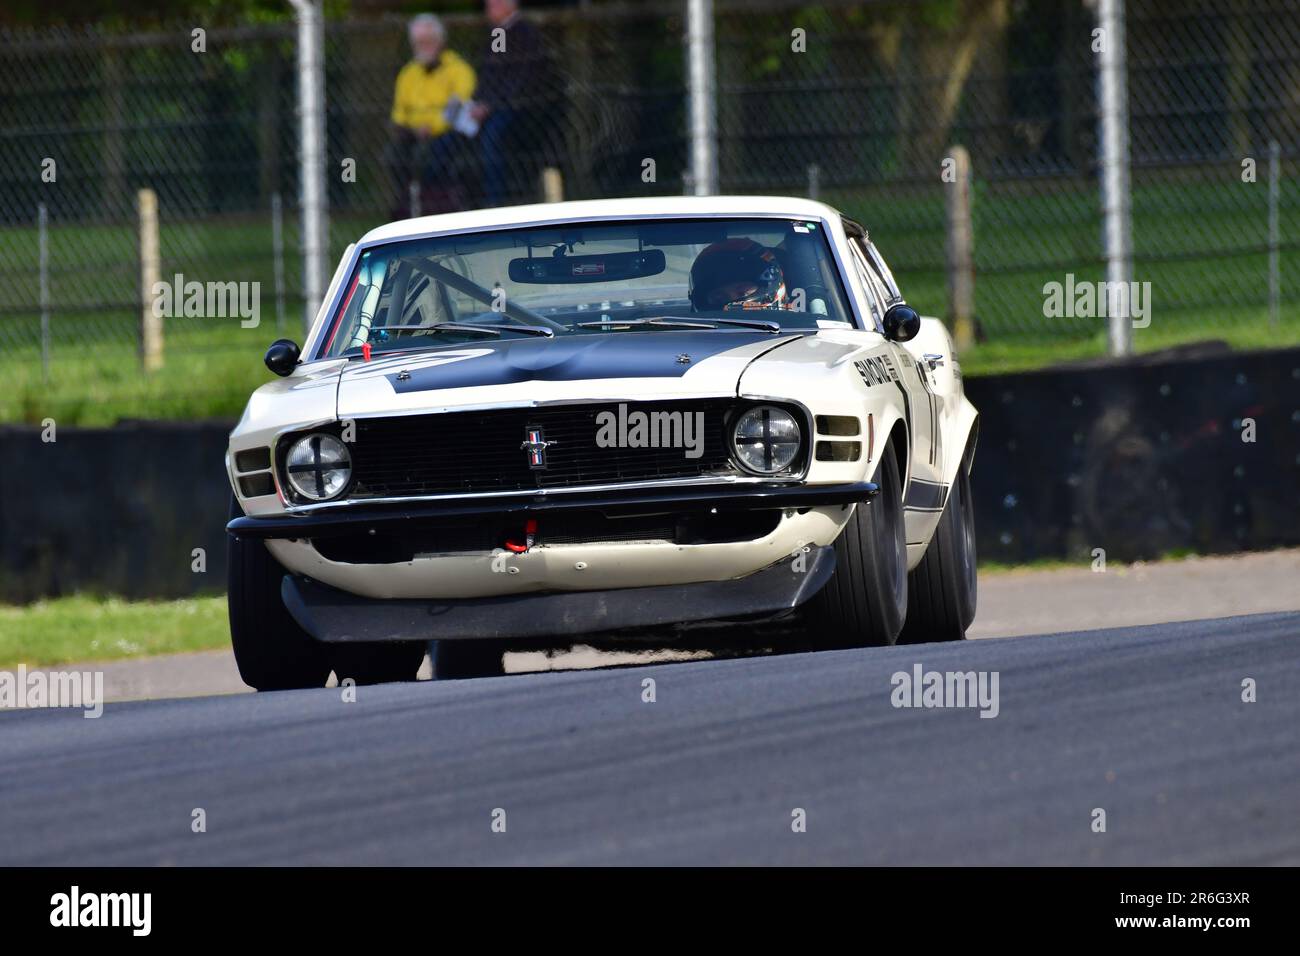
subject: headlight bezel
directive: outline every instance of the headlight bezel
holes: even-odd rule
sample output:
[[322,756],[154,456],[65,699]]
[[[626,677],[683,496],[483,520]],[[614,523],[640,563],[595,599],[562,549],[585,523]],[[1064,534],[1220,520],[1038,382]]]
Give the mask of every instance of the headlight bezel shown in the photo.
[[[777,401],[753,401],[735,409],[726,426],[728,450],[733,463],[744,475],[772,479],[796,479],[802,477],[807,467],[810,433],[807,413],[803,408]],[[785,464],[774,470],[768,471],[754,466],[742,457],[737,439],[741,424],[749,415],[764,409],[770,409],[788,417],[797,431],[798,443],[793,455]]]
[[[340,500],[348,494],[353,485],[355,477],[355,463],[350,447],[334,429],[316,428],[283,436],[278,443],[277,468],[282,487],[289,501],[296,504],[318,504]],[[290,467],[294,452],[301,446],[313,439],[320,439],[322,443],[321,455],[324,460],[326,453],[324,443],[328,441],[330,456],[326,463],[333,465],[341,464],[335,455],[341,451],[344,468],[335,467],[329,468],[330,472],[345,471],[343,480],[332,493],[320,496],[301,487]]]

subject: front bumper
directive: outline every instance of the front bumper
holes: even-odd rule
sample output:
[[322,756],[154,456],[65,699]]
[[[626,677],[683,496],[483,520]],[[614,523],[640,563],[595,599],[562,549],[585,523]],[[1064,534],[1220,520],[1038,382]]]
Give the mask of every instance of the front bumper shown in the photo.
[[242,516],[229,521],[227,530],[238,537],[265,539],[303,539],[355,532],[358,528],[381,530],[394,524],[479,515],[535,515],[561,511],[599,511],[611,517],[721,508],[738,509],[801,509],[866,502],[879,491],[874,482],[854,482],[830,485],[726,484],[588,492],[556,492],[450,498],[392,504],[353,504],[324,507],[269,516]]
[[823,589],[835,568],[834,548],[821,546],[796,559],[784,561],[738,580],[594,591],[557,592],[460,599],[378,600],[362,598],[292,574],[283,577],[281,594],[287,608],[298,623],[317,640],[332,643],[398,641],[567,637],[620,630],[705,621],[774,619],[789,613]]

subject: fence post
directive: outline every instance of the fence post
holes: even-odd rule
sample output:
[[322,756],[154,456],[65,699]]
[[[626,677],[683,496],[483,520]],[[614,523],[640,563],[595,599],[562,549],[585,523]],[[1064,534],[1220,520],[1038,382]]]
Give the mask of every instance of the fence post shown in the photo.
[[820,185],[820,169],[819,164],[811,163],[807,167],[808,198],[815,200],[819,199]]
[[325,178],[326,149],[325,134],[323,24],[320,5],[314,0],[289,0],[295,10],[297,22],[297,49],[300,177],[301,197],[304,311],[304,334],[308,331],[325,293],[328,246],[328,211]]
[[138,191],[137,200],[141,273],[141,320],[140,351],[143,367],[146,372],[155,371],[163,366],[163,319],[154,310],[154,287],[160,280],[160,249],[157,198],[153,189],[143,188]]
[[1109,353],[1113,356],[1130,355],[1132,348],[1129,292],[1132,270],[1129,150],[1124,0],[1098,0],[1098,24],[1100,28],[1101,170],[1106,270]]
[[695,195],[715,195],[718,190],[718,180],[713,11],[713,0],[687,0],[687,23],[689,119],[691,141],[689,190]]
[[549,166],[543,169],[541,173],[541,189],[543,202],[554,203],[563,201],[563,180],[561,172],[557,167]]
[[971,167],[969,154],[964,146],[956,145],[948,151],[954,165],[954,181],[945,192],[947,231],[946,251],[949,324],[953,332],[956,348],[960,353],[973,345],[974,287],[973,231],[971,207]]
[[278,333],[283,331],[285,290],[283,248],[283,219],[281,194],[277,191],[272,194],[271,203],[273,258],[273,268],[276,308],[276,325]]
[[49,284],[48,243],[48,212],[46,204],[42,203],[38,205],[39,288],[42,372],[42,381],[48,383],[50,379],[50,344]]
[[1269,307],[1269,319],[1271,327],[1278,325],[1280,304],[1279,241],[1280,143],[1274,139],[1269,145],[1268,233]]

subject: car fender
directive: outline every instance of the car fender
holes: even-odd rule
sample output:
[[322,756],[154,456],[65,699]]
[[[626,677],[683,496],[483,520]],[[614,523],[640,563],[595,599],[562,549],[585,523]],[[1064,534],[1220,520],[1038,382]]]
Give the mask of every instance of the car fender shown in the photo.
[[277,484],[275,493],[250,497],[243,495],[239,486],[234,457],[240,452],[260,448],[273,448],[281,434],[336,421],[336,397],[340,372],[347,360],[336,360],[299,366],[292,375],[266,383],[253,392],[238,423],[231,433],[226,458],[227,475],[245,514],[254,515],[282,512],[286,504]]
[[[794,339],[752,361],[739,382],[738,395],[741,399],[795,402],[806,409],[814,427],[806,480],[811,484],[874,480],[884,443],[901,428],[901,467],[906,468],[908,441],[905,399],[892,349],[879,333],[843,328]],[[853,460],[823,460],[818,458],[818,446],[824,446],[823,454],[829,454],[829,446],[836,443],[859,444],[861,449]],[[859,420],[857,435],[836,435],[829,417],[849,417]]]

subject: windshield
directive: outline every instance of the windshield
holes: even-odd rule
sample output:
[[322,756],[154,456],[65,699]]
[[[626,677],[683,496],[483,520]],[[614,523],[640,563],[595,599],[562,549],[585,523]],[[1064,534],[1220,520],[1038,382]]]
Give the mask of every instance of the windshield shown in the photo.
[[776,332],[852,324],[851,314],[825,232],[817,221],[776,219],[711,219],[597,223],[494,231],[392,243],[363,252],[327,334],[321,356],[344,356],[376,351],[438,347],[504,337],[633,334],[652,334],[661,329]]

